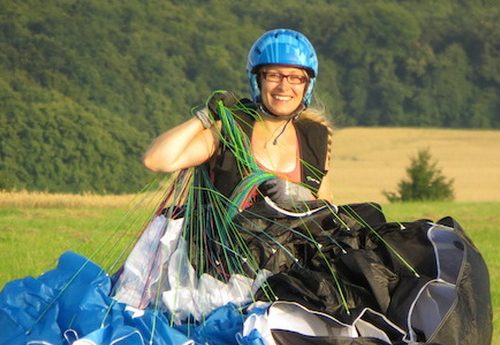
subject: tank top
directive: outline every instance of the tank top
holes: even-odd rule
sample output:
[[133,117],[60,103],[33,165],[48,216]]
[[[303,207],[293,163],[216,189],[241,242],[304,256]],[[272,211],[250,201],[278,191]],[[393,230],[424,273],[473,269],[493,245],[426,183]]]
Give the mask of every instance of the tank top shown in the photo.
[[[280,178],[296,183],[301,183],[302,178],[301,177],[300,157],[300,153],[299,148],[297,148],[295,168],[291,171],[287,172],[281,172],[273,171],[263,166],[260,162],[256,160],[257,165],[264,171],[269,172],[274,174]],[[241,208],[244,209],[252,205],[259,194],[256,186],[251,191],[242,205]]]

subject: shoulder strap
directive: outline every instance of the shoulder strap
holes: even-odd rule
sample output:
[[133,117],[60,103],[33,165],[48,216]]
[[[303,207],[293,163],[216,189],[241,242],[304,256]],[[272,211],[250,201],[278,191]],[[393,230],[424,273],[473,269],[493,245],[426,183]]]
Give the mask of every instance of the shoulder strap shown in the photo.
[[330,145],[329,130],[325,125],[309,119],[301,119],[295,123],[297,131],[301,156],[302,182],[311,188],[315,192],[317,192],[320,186],[322,180],[328,169]]

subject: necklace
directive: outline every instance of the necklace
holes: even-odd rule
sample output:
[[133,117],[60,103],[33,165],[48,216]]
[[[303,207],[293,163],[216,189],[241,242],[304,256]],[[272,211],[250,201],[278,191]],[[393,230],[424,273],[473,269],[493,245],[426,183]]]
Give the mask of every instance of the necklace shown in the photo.
[[272,145],[277,145],[279,137],[285,132],[287,125],[291,122],[292,118],[289,118],[283,126],[281,130],[277,136],[274,139],[272,143],[274,144]]

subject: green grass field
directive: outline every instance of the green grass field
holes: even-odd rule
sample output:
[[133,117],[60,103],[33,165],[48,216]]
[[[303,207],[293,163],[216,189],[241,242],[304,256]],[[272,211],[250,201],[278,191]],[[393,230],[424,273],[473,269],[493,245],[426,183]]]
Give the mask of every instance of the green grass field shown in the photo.
[[[123,207],[88,207],[0,207],[0,289],[8,281],[29,275],[37,276],[55,266],[58,257],[66,250],[72,250],[88,256],[92,255],[94,260],[110,271],[116,269],[121,259],[120,255],[131,244],[147,218],[150,211],[143,209],[130,212]],[[500,226],[500,202],[442,202],[428,203],[383,204],[385,213],[389,221],[408,221],[424,218],[436,221],[445,216],[452,216],[460,223],[482,253],[489,267],[494,315],[494,339],[492,344],[500,344],[500,323],[498,316],[500,305],[500,265],[496,259],[496,244],[500,238],[498,230]]]

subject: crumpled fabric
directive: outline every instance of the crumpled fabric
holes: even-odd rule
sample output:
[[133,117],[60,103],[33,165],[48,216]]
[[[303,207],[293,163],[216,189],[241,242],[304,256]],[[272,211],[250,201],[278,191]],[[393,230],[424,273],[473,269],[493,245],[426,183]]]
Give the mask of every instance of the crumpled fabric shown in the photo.
[[227,339],[234,339],[236,331],[241,329],[244,318],[236,306],[231,304],[220,307],[212,314],[206,316],[204,323],[197,323],[177,328],[173,326],[165,314],[152,308],[141,310],[119,303],[110,297],[111,281],[101,268],[84,257],[71,252],[66,252],[60,258],[56,268],[36,278],[29,277],[9,282],[0,293],[0,323],[2,327],[0,334],[0,345],[66,345],[70,344],[81,345],[144,345],[148,344],[163,345],[204,344],[207,338],[212,339],[211,344],[233,344]]

